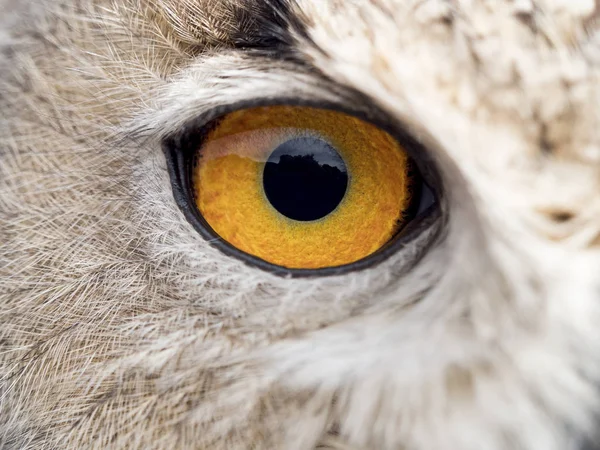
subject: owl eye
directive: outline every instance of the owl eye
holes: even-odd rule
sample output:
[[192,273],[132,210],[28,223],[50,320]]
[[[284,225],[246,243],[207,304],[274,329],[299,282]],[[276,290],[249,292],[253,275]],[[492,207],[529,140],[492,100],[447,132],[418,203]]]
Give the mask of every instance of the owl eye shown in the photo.
[[389,255],[407,226],[436,203],[435,197],[423,179],[415,163],[399,140],[374,124],[344,112],[307,106],[273,105],[236,110],[209,121],[196,132],[187,132],[167,145],[167,156],[172,155],[171,170],[176,198],[189,219],[201,233],[227,253],[277,273],[319,275],[365,267]]

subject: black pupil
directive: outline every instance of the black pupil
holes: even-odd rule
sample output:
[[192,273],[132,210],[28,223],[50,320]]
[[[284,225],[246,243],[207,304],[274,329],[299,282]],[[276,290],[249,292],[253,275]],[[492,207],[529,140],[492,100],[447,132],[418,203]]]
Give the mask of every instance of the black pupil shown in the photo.
[[332,212],[337,207],[344,197],[348,183],[347,170],[343,160],[334,148],[328,143],[320,139],[312,137],[302,137],[289,140],[277,147],[270,156],[264,169],[263,179],[264,189],[268,199],[275,209],[288,218],[300,221],[311,221],[323,218]]

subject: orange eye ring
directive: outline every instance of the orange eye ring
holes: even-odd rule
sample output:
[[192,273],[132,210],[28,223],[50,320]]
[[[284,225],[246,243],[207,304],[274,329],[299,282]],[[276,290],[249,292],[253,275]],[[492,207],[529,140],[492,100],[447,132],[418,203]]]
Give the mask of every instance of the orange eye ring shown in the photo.
[[[305,276],[317,276],[337,274],[372,266],[394,254],[402,244],[413,238],[420,229],[411,221],[418,206],[422,181],[414,164],[398,141],[374,125],[347,114],[320,108],[285,106],[240,109],[210,122],[202,128],[194,127],[164,142],[176,200],[188,219],[203,236],[224,252],[261,268],[280,275]],[[394,208],[383,229],[384,233],[374,247],[367,248],[352,243],[362,243],[365,239],[346,239],[354,247],[346,259],[340,258],[338,250],[313,263],[314,249],[308,258],[293,260],[288,257],[301,252],[307,242],[310,249],[310,229],[325,228],[324,222],[335,223],[335,215],[342,216],[336,223],[343,225],[342,233],[357,226],[347,227],[343,217],[344,211],[349,209],[347,204],[338,207],[324,220],[299,222],[283,216],[265,199],[269,198],[264,189],[264,177],[267,157],[278,147],[274,144],[295,139],[296,134],[289,135],[290,128],[319,131],[320,123],[333,118],[333,126],[324,140],[332,142],[343,155],[344,162],[349,164],[348,189],[343,200],[351,205],[357,197],[361,202],[355,210],[360,214],[368,209],[370,203],[356,194],[356,186],[365,186],[360,175],[358,182],[356,168],[368,163],[366,167],[390,165],[376,155],[377,150],[365,151],[370,142],[387,142],[391,149],[400,149],[401,155],[391,152],[393,160],[403,161],[402,170],[405,177],[401,189],[393,188],[389,196],[377,194],[370,199],[389,198],[381,204],[398,202],[399,193],[406,192],[409,186],[412,198],[399,203],[400,207]],[[265,224],[267,229],[276,223],[274,238],[261,241],[256,247],[244,247],[244,242],[234,241],[243,223]],[[358,128],[370,140],[362,139],[360,150],[365,154],[375,155],[370,162],[356,157],[360,152],[339,145],[340,139],[336,139],[336,129],[349,130]],[[387,171],[383,186],[398,184],[400,171]],[[261,222],[250,216],[259,208],[267,212],[268,220]],[[239,160],[241,147],[254,158],[252,164]],[[312,249],[330,247],[328,241],[313,240]],[[245,182],[240,174],[247,174],[249,181],[241,191],[229,193]],[[292,231],[291,237],[281,234],[281,221]],[[252,191],[250,208],[246,203],[249,197],[242,201],[245,191]],[[237,221],[231,234],[223,225]],[[247,134],[258,130],[261,137],[249,139]],[[339,234],[329,241],[333,244],[343,240]],[[227,155],[234,157],[235,162],[222,163]],[[248,235],[253,239],[262,239],[261,232]],[[413,150],[420,147],[408,138],[408,144]],[[374,223],[377,227],[381,209],[376,211]],[[401,218],[403,223],[395,224],[392,213]],[[298,230],[304,235],[295,239]],[[210,145],[224,138],[218,145]],[[362,228],[373,229],[372,224]]]

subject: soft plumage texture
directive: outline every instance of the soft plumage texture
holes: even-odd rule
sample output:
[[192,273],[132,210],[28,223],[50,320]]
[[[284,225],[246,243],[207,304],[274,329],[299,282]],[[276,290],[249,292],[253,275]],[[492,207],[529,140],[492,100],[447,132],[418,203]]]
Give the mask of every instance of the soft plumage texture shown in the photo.
[[[0,447],[7,449],[172,449],[312,448],[437,450],[574,449],[596,439],[600,345],[600,114],[600,34],[597,30],[598,5],[592,0],[34,0],[23,2],[2,0],[0,4],[0,377]],[[174,202],[159,141],[196,116],[215,107],[254,98],[308,98],[341,103],[353,100],[353,89],[398,120],[429,148],[444,185],[443,217],[411,245],[375,268],[336,277],[289,280],[252,268],[211,248],[184,219]],[[435,243],[418,259],[426,240],[435,235]]]

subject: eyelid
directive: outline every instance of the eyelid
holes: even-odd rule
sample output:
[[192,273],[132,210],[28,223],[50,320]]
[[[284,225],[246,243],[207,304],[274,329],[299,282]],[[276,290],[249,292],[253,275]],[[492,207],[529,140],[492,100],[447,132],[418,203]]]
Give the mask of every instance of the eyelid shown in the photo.
[[[204,114],[189,122],[177,133],[163,140],[163,148],[166,154],[173,184],[174,197],[188,220],[200,235],[204,237],[211,245],[218,248],[225,253],[250,265],[279,276],[292,277],[319,277],[336,276],[373,267],[389,259],[408,245],[411,249],[409,259],[402,259],[401,267],[415,264],[430,246],[436,241],[444,223],[444,209],[438,200],[443,199],[439,174],[431,156],[425,148],[384,112],[376,109],[373,105],[361,105],[359,110],[336,103],[281,98],[277,101],[270,99],[258,99],[225,105]],[[272,264],[248,254],[233,247],[216,233],[198,211],[194,202],[194,186],[190,169],[191,161],[198,156],[198,149],[207,143],[208,138],[224,117],[231,113],[252,108],[278,106],[304,106],[344,113],[369,123],[391,135],[407,152],[423,177],[425,190],[431,194],[428,201],[420,203],[419,216],[415,217],[416,209],[411,213],[414,218],[386,245],[370,257],[356,262],[339,266],[316,269],[292,269]],[[365,115],[362,111],[372,111]],[[418,246],[413,248],[412,243]]]

